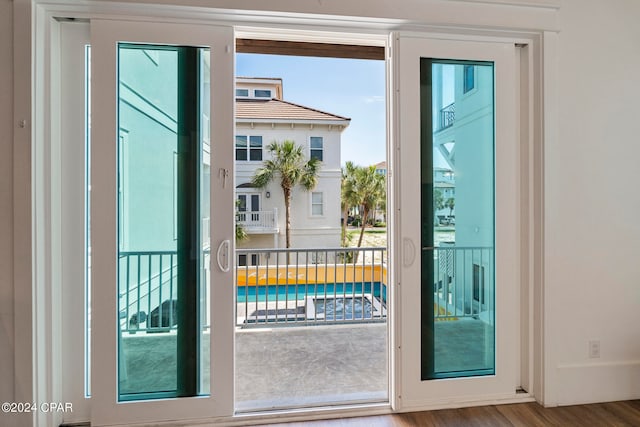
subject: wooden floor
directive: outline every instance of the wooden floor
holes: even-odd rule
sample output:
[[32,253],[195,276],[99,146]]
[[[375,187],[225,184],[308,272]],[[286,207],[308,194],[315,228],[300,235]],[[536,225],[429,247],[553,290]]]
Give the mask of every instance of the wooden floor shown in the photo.
[[476,426],[491,427],[514,426],[518,427],[553,426],[578,426],[583,427],[616,426],[640,426],[640,400],[547,408],[534,403],[517,404],[431,411],[366,417],[280,424],[269,424],[268,427],[326,427],[411,427],[416,426],[459,427]]

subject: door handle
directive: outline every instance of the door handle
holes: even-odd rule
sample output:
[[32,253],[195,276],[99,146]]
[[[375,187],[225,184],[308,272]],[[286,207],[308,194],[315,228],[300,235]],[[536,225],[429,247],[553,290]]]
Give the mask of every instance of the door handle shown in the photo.
[[405,267],[409,267],[414,263],[416,254],[414,242],[409,238],[403,238],[403,263]]
[[[230,240],[223,240],[218,247],[216,257],[218,266],[222,272],[229,272],[230,268],[230,258],[229,254],[230,244]],[[222,259],[224,256],[224,266],[222,260]]]

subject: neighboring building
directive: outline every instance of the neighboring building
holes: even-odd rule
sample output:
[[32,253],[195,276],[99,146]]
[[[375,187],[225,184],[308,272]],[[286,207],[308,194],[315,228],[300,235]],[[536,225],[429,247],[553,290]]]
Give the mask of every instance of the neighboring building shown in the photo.
[[436,224],[450,224],[455,222],[455,207],[451,209],[445,206],[449,199],[453,199],[455,202],[455,175],[452,169],[439,167],[434,167],[434,191],[440,191],[445,207],[436,210],[435,212],[434,219]]
[[350,119],[286,101],[282,97],[283,92],[282,79],[253,78],[239,77],[236,81],[236,137],[235,146],[236,174],[235,178],[238,209],[238,221],[249,234],[249,239],[238,243],[238,248],[268,248],[285,246],[285,228],[284,197],[277,178],[264,189],[252,188],[251,180],[255,172],[269,156],[266,146],[273,141],[291,140],[304,148],[307,156],[322,160],[317,187],[308,193],[297,186],[292,193],[291,212],[291,242],[293,247],[340,247],[340,201],[341,169],[340,148],[342,131],[350,124]]
[[376,171],[376,173],[386,176],[387,174],[387,165],[386,161],[381,161],[383,162],[380,162],[375,165]]

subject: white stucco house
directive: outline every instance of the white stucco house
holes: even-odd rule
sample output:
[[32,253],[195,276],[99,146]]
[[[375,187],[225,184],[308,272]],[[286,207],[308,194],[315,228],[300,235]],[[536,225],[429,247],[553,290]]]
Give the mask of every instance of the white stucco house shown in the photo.
[[317,187],[308,192],[297,186],[293,191],[291,205],[291,243],[294,248],[321,247],[340,247],[340,194],[341,166],[340,149],[342,132],[350,124],[350,119],[284,100],[282,78],[256,78],[238,77],[236,83],[235,183],[238,215],[236,220],[245,228],[250,238],[237,244],[237,248],[276,248],[285,246],[285,228],[284,197],[277,178],[264,189],[255,188],[250,184],[255,171],[263,165],[263,161],[268,159],[269,153],[266,147],[274,141],[292,140],[303,147],[308,157],[318,157],[322,162]]

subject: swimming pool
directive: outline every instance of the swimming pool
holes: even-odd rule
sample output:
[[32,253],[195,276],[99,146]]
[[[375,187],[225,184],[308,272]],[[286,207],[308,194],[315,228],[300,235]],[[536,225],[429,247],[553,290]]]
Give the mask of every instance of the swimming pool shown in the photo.
[[383,302],[386,302],[386,285],[379,282],[350,282],[346,283],[306,284],[256,286],[237,286],[237,302],[240,303],[284,301],[290,301],[303,300],[309,297],[320,298],[330,297],[333,298],[343,297],[343,298],[356,295],[370,294],[374,297],[381,298]]

